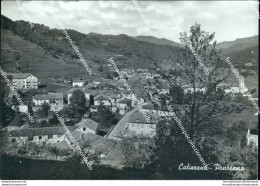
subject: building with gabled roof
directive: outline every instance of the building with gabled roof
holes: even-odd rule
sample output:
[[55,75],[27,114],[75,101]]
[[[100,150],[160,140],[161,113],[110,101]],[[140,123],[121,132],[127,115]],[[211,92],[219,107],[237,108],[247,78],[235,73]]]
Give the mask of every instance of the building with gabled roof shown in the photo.
[[84,119],[80,122],[75,125],[76,126],[77,126],[76,132],[77,131],[79,131],[86,134],[87,133],[89,133],[96,134],[98,129],[99,123],[98,123],[95,121],[91,119],[87,118],[88,119]]
[[111,104],[110,100],[107,96],[100,94],[102,95],[99,95],[95,97],[94,98],[94,105],[98,106],[103,104],[105,106],[111,106]]
[[33,96],[33,99],[32,99],[35,106],[41,106],[45,103],[49,104],[51,108],[51,111],[52,109],[53,111],[52,106],[56,106],[57,111],[62,109],[64,105],[63,104],[63,93],[56,93],[48,92],[48,94],[35,94],[37,95]]
[[83,87],[85,84],[86,83],[85,80],[78,79],[74,79],[72,83],[72,86],[75,87]]
[[14,88],[19,89],[38,89],[38,81],[37,77],[33,75],[30,73],[7,73],[8,76],[11,76],[12,80],[12,85],[13,83]]
[[[43,127],[41,128],[26,128],[17,130],[10,132],[9,136],[8,138],[10,142],[16,142],[19,144],[28,142],[41,143],[54,143],[60,140],[57,140],[66,132],[63,127]],[[69,131],[74,131],[77,127],[75,126],[68,126]]]

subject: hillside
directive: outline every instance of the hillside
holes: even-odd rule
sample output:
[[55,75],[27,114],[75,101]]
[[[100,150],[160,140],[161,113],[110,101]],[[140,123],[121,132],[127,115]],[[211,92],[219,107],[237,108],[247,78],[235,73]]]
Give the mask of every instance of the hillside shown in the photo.
[[137,40],[147,42],[156,44],[161,45],[165,45],[174,46],[183,47],[183,45],[179,43],[163,38],[159,39],[155,37],[151,36],[138,36],[134,37],[131,37]]
[[57,59],[46,53],[43,49],[36,45],[28,41],[21,37],[14,34],[10,30],[1,29],[1,42],[2,48],[1,53],[2,53],[1,57],[2,65],[4,70],[10,72],[18,72],[14,69],[17,65],[16,62],[20,61],[21,72],[29,72],[34,74],[39,77],[40,81],[51,81],[51,77],[60,76],[77,77],[80,75],[84,77],[88,74],[86,72],[83,68],[76,64],[69,64],[66,58],[63,60]]
[[[123,34],[115,36],[113,35],[105,35],[93,33],[85,34],[72,30],[67,30],[68,33],[73,41],[78,47],[84,58],[93,69],[94,71],[101,65],[106,65],[108,57],[114,56],[119,67],[122,68],[126,67],[131,68],[137,68],[141,67],[146,68],[154,68],[154,62],[159,62],[173,58],[179,51],[178,47],[163,45],[159,45],[137,40]],[[12,33],[19,36],[43,49],[46,53],[62,62],[65,61],[69,63],[80,63],[79,59],[74,50],[64,36],[61,30],[55,29],[51,29],[43,25],[37,24],[31,29],[28,23],[23,21],[13,21],[1,15],[2,23],[2,28],[14,32]]]
[[250,37],[237,39],[233,41],[225,41],[218,44],[216,48],[221,49],[223,49],[223,51],[231,50],[233,51],[237,51],[241,50],[258,45],[258,36],[254,36]]
[[[61,76],[65,76],[68,78],[83,77],[87,77],[88,73],[83,67],[76,53],[61,30],[51,28],[36,23],[32,30],[26,21],[13,21],[4,16],[1,16],[2,24],[2,54],[1,58],[5,71],[14,71],[17,64],[13,62],[20,61],[21,72],[33,72],[42,80],[52,81],[54,77]],[[165,39],[159,39],[149,36],[141,36],[133,38],[124,34],[116,35],[105,35],[94,33],[85,34],[72,30],[66,30],[73,41],[78,47],[80,52],[92,70],[93,68],[94,77],[105,77],[106,73],[115,70],[107,66],[109,58],[113,56],[119,68],[131,68],[129,69],[146,68],[151,69],[155,68],[154,62],[166,68],[170,68],[175,65],[175,61],[179,55],[179,44]],[[240,39],[229,42],[225,42],[218,44],[218,48],[225,48],[223,51],[225,57],[230,57],[232,62],[236,68],[240,67],[244,68],[246,62],[254,62],[254,69],[258,64],[255,62],[258,61],[258,45],[255,44],[258,40],[258,36],[253,37]],[[102,65],[103,71],[99,70]]]

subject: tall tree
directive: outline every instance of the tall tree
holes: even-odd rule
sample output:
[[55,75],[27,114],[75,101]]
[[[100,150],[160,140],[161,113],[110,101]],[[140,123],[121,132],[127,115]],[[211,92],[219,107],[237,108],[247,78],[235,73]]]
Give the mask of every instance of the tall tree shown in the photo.
[[[189,36],[185,33],[183,33],[185,39],[181,38],[181,40],[185,46],[184,48],[179,48],[179,52],[175,54],[174,65],[178,63],[182,72],[179,77],[180,81],[176,82],[176,77],[172,78],[167,75],[164,76],[168,81],[171,87],[170,92],[166,99],[167,104],[171,107],[184,127],[187,133],[196,146],[207,164],[213,164],[220,161],[216,155],[216,145],[215,136],[219,137],[222,125],[220,118],[226,114],[226,109],[227,105],[223,98],[223,91],[216,90],[218,84],[225,81],[228,77],[230,73],[228,66],[221,56],[221,52],[216,49],[216,41],[213,41],[215,33],[211,34],[201,30],[201,26],[196,23],[191,27]],[[178,126],[175,120],[172,118],[169,120],[162,120],[159,122],[155,139],[154,144],[151,148],[151,153],[149,167],[153,167],[156,171],[165,174],[163,175],[172,174],[184,179],[183,172],[178,170],[180,163],[197,165],[201,166],[202,164]],[[186,178],[212,178],[220,176],[223,179],[232,175],[224,173],[208,171],[204,174],[198,174],[199,171],[189,171]],[[184,88],[189,90],[184,94]],[[204,73],[206,67],[208,73]]]
[[42,106],[42,107],[39,111],[40,115],[44,117],[47,117],[50,110],[50,107],[48,103],[44,103]]
[[[174,82],[167,76],[166,77],[171,85],[170,94],[166,100],[169,100],[169,104],[182,122],[191,138],[195,140],[198,135],[204,131],[202,130],[213,125],[214,121],[225,114],[225,109],[222,108],[228,106],[223,100],[223,92],[216,90],[218,84],[225,81],[229,76],[230,71],[219,50],[216,49],[216,41],[213,41],[215,33],[210,34],[207,32],[201,30],[201,26],[195,22],[195,25],[190,28],[190,36],[187,36],[187,33],[182,33],[187,40],[184,40],[183,37],[180,38],[186,48],[180,48],[175,60],[182,68],[181,81],[177,84]],[[186,95],[182,95],[183,99],[183,103],[181,105],[182,99],[177,103],[176,96],[180,97],[181,91],[183,87],[188,87],[190,91]],[[205,72],[205,69],[203,69],[201,64],[203,64],[208,71],[208,76]],[[195,56],[199,56],[199,61]]]
[[72,96],[70,98],[70,105],[72,109],[75,109],[75,111],[79,112],[81,115],[84,114],[87,109],[86,106],[86,101],[87,101],[85,97],[85,94],[80,90],[75,90],[72,94]]

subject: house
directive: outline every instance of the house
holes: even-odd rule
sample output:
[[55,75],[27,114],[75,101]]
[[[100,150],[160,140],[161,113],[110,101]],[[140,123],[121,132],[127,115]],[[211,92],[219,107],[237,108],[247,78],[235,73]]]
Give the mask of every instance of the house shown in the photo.
[[[194,92],[194,88],[193,88],[187,87],[189,88],[184,88],[184,94],[191,93],[193,93]],[[206,88],[195,88],[195,92],[201,92],[204,94],[206,93]]]
[[[78,141],[79,145],[82,146],[87,142],[90,146],[91,147],[83,148],[82,147],[82,151],[85,152],[90,152],[94,153],[95,152],[100,155],[101,158],[106,157],[116,144],[114,141],[107,139],[101,136],[90,133],[85,133],[87,134],[77,131],[73,131],[71,134],[75,141]],[[67,150],[71,149],[71,146],[75,149],[76,148],[72,146],[73,145],[72,140],[71,142],[70,138],[65,138],[66,140],[67,145],[65,146]],[[64,147],[64,144],[63,145]]]
[[247,139],[247,145],[248,147],[251,143],[252,144],[257,147],[258,147],[258,132],[256,133],[252,133],[249,127],[248,132],[246,137]]
[[125,98],[121,100],[117,103],[117,108],[119,109],[119,113],[122,115],[123,115],[127,112],[130,111],[131,107],[131,100],[126,98]]
[[83,87],[85,84],[85,80],[75,79],[74,81],[73,79],[72,86],[75,87]]
[[153,104],[145,104],[147,105],[143,105],[142,107],[145,112],[151,113],[155,116],[162,117],[171,117],[171,115],[170,111],[166,110],[164,110],[158,107],[157,109],[155,108]]
[[96,105],[91,105],[90,110],[91,113],[99,111],[96,109],[99,107]]
[[156,118],[153,115],[149,114],[148,115],[150,118],[150,122],[147,122],[142,113],[138,112],[134,115],[134,116],[129,119],[127,126],[127,130],[131,133],[137,135],[138,135],[141,137],[147,138],[151,138],[155,136],[156,134],[156,127],[158,122]]
[[99,88],[102,90],[117,90],[117,87],[111,83],[109,82],[103,82],[99,84]]
[[158,90],[159,95],[160,94],[164,94],[165,96],[165,94],[169,94],[169,89],[162,89]]
[[51,111],[52,109],[53,111],[52,106],[55,106],[57,110],[61,110],[63,107],[63,93],[54,93],[48,92],[48,94],[37,94],[34,96],[33,97],[33,102],[35,106],[41,106],[45,103],[49,104],[51,107]]
[[[43,143],[43,144],[59,142],[59,139],[62,140],[62,138],[60,138],[65,132],[64,128],[62,127],[44,127],[42,128],[29,128],[21,129],[10,132],[9,136],[8,137],[9,142],[21,144],[28,143],[26,142]],[[77,128],[74,126],[68,126],[69,131],[73,131]]]
[[86,134],[87,133],[89,133],[96,134],[98,129],[99,123],[95,122],[95,121],[88,118],[89,119],[83,119],[82,121],[75,125],[76,126],[77,126],[76,132],[77,131],[79,131]]
[[230,87],[226,89],[224,89],[225,93],[227,94],[231,93],[236,94],[242,93],[240,94],[245,94],[248,90],[245,86],[244,88],[237,86],[233,86],[231,87]]
[[133,99],[133,95],[131,93],[130,94],[128,90],[123,90],[122,89],[121,94],[123,97],[124,98],[133,100],[131,99]]
[[139,73],[144,72],[148,72],[148,69],[145,69],[139,68],[135,71]]
[[111,102],[109,98],[107,96],[101,95],[99,95],[95,97],[94,100],[94,105],[98,106],[101,105],[107,106],[111,106]]
[[252,63],[246,63],[245,66],[251,67],[252,65],[253,67]]
[[21,105],[13,105],[12,108],[13,110],[17,110],[18,112],[25,113],[28,111],[28,104],[23,103],[25,104]]
[[161,77],[160,74],[157,73],[152,76],[155,78],[160,78]]
[[140,105],[144,103],[145,103],[145,99],[141,97],[136,98],[138,99],[132,99],[132,107],[136,107],[138,103]]
[[14,88],[19,89],[38,89],[38,81],[37,77],[33,75],[30,73],[8,73],[7,75],[11,76],[12,78],[12,83],[14,87]]
[[122,74],[127,74],[125,75],[132,74],[132,70],[131,70],[127,68],[123,69],[121,71]]
[[144,73],[140,73],[139,76],[141,78],[149,79],[153,79],[154,78],[153,74],[152,74],[149,72],[142,72]]
[[120,94],[114,94],[111,96],[107,96],[110,98],[111,102],[114,106],[115,103],[116,105],[118,101],[122,99],[122,95]]

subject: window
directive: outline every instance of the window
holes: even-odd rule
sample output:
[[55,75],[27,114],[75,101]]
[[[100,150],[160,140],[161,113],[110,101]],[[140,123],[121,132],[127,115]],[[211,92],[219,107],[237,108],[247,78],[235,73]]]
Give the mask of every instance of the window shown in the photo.
[[16,139],[12,139],[12,141],[11,139],[12,143],[16,142]]
[[133,123],[132,126],[133,127],[136,125]]
[[29,136],[29,141],[33,141],[33,136],[31,136],[30,138]]
[[48,139],[52,139],[53,137],[53,135],[48,135]]
[[144,124],[141,124],[141,128],[145,127],[144,126]]
[[42,136],[39,136],[39,140],[43,139],[42,138]]
[[87,130],[86,129],[86,127],[83,127],[83,131]]

